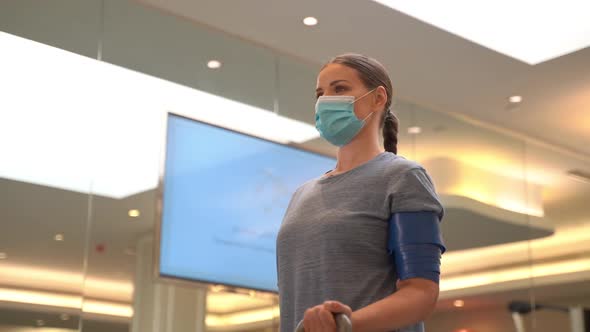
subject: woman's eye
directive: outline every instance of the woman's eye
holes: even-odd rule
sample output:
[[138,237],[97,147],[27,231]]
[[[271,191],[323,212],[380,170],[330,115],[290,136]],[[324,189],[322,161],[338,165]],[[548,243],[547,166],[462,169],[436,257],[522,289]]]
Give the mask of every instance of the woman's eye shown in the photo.
[[334,90],[336,93],[340,93],[341,92],[346,91],[346,87],[342,86],[336,86]]

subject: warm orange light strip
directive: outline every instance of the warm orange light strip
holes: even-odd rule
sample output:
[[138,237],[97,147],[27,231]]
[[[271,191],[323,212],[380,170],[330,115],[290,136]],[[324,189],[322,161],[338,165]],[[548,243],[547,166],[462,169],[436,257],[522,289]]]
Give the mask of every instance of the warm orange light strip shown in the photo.
[[105,301],[87,300],[83,300],[81,296],[70,295],[46,292],[0,288],[0,301],[40,305],[63,308],[77,309],[81,308],[83,312],[103,315],[123,317],[133,317],[133,311],[132,306]]
[[441,279],[440,285],[441,295],[445,292],[475,287],[484,286],[514,281],[526,280],[532,278],[538,278],[556,276],[565,274],[590,271],[590,258],[583,258],[549,263],[535,264],[532,266],[522,265],[517,267],[456,276]]

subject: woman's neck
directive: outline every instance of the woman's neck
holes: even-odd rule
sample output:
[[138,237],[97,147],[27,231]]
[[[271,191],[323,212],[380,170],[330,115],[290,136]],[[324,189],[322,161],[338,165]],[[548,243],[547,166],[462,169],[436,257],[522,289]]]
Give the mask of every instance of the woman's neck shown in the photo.
[[362,135],[356,138],[348,144],[339,148],[337,156],[338,159],[336,167],[332,173],[343,173],[355,168],[369,161],[385,151],[379,144],[376,137]]

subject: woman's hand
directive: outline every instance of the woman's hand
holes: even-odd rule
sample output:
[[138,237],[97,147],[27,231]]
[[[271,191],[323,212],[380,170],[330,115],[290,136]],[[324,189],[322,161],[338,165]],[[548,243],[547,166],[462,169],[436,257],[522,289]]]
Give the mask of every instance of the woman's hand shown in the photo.
[[351,318],[352,312],[350,307],[337,301],[326,301],[324,303],[311,308],[307,309],[304,315],[303,324],[306,332],[336,332],[336,323],[334,318],[334,314],[341,313]]

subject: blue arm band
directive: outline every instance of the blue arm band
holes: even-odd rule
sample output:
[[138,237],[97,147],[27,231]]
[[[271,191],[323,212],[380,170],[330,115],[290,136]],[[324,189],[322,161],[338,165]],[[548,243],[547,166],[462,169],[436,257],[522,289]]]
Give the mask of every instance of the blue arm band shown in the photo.
[[393,214],[389,223],[389,230],[388,251],[393,257],[396,267],[399,279],[403,280],[416,277],[428,279],[438,283],[440,278],[440,261],[441,255],[446,250],[442,238],[439,225],[439,219],[437,214],[433,212],[403,212]]

